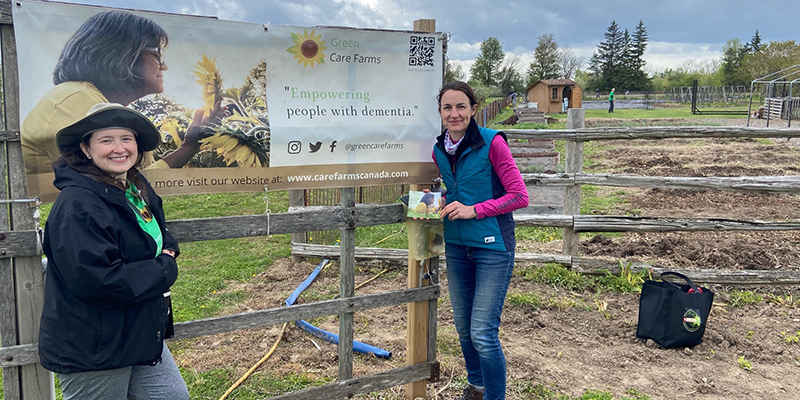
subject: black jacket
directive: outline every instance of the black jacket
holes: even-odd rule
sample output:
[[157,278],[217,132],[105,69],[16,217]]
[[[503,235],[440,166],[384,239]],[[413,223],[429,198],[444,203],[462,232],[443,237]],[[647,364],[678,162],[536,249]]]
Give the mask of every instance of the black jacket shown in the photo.
[[[48,259],[45,287],[44,305],[40,327],[39,352],[41,363],[46,369],[59,373],[69,373],[119,368],[134,365],[154,364],[159,361],[166,333],[171,330],[168,301],[163,297],[177,278],[177,264],[174,258],[163,253],[155,257],[157,246],[152,237],[140,228],[135,213],[129,205],[123,190],[80,174],[61,160],[55,167],[55,185],[61,192],[54,204],[45,225],[44,252]],[[177,242],[166,229],[161,200],[146,181],[142,191],[147,193],[148,205],[162,229],[164,249],[178,250]]]

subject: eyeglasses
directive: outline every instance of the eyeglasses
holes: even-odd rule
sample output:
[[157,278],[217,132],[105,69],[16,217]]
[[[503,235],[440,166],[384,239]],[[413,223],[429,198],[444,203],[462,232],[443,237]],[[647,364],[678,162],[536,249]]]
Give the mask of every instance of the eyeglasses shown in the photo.
[[149,52],[155,56],[159,66],[163,65],[165,61],[164,62],[163,49],[160,47],[145,47],[144,50]]

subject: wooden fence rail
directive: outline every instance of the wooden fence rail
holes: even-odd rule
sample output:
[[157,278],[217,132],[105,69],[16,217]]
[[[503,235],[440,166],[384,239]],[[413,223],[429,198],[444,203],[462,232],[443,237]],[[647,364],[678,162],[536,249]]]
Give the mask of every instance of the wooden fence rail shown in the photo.
[[[347,211],[334,210],[285,213],[272,214],[269,218],[274,225],[270,229],[266,228],[266,216],[262,214],[255,215],[167,221],[167,227],[180,242],[228,239],[300,232],[307,228],[305,222],[292,225],[293,221],[302,221],[304,216],[325,220],[324,227],[334,229],[338,226],[349,226],[356,227],[386,224],[398,222],[398,214],[402,215],[404,207],[400,204],[375,206],[355,207],[353,218],[341,218]],[[800,230],[800,220],[772,221],[726,219],[722,218],[690,219],[670,217],[648,217],[593,215],[518,215],[514,217],[518,226],[572,228],[577,232],[661,232],[684,231],[759,231]],[[0,259],[4,258],[41,255],[40,250],[36,244],[38,230],[0,232],[0,237],[7,237],[0,241]],[[381,258],[381,250],[375,250],[375,259]],[[371,215],[368,210],[378,210]]]
[[[742,286],[765,285],[800,285],[800,271],[774,271],[769,265],[763,270],[733,270],[705,269],[685,270],[670,268],[669,270],[683,273],[695,282],[704,283]],[[542,263],[556,263],[571,267],[575,271],[589,275],[620,274],[620,261],[634,272],[645,270],[651,270],[654,276],[667,270],[657,265],[641,262],[614,259],[609,257],[582,257],[567,255],[561,255],[530,253],[515,253],[515,262]],[[399,249],[371,248],[356,248],[355,253],[356,260],[373,260],[377,259],[391,263],[404,264],[407,260],[409,250]],[[331,246],[307,244],[292,244],[292,254],[310,257],[336,258],[339,251],[337,246]],[[446,263],[446,256],[441,256],[441,262]]]
[[773,128],[728,127],[686,126],[684,127],[608,127],[554,130],[512,129],[503,130],[509,139],[547,139],[581,141],[604,140],[639,139],[649,139],[654,140],[658,139],[679,138],[689,139],[704,138],[795,138],[800,137],[800,129],[794,128],[789,129]]
[[573,184],[621,187],[657,188],[668,189],[694,189],[747,192],[776,193],[800,193],[800,175],[794,176],[762,176],[740,177],[663,177],[616,174],[590,174],[586,173],[562,174],[549,174],[531,173],[522,175],[526,185],[547,186],[564,186]]

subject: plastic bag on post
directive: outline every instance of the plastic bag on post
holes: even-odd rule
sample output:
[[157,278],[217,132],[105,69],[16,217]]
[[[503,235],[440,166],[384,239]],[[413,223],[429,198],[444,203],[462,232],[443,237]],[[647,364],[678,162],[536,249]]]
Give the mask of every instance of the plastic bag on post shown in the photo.
[[427,219],[406,219],[406,225],[409,242],[409,256],[416,260],[420,261],[444,254],[444,247],[443,224],[441,220],[435,219],[425,220]]

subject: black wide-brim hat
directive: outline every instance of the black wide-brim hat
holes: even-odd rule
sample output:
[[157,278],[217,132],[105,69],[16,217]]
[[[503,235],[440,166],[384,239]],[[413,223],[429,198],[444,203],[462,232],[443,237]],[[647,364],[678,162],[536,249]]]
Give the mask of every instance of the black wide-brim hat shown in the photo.
[[85,117],[57,132],[56,141],[60,151],[64,153],[82,141],[84,137],[96,131],[111,128],[118,128],[127,129],[134,132],[140,151],[151,151],[157,148],[161,140],[161,134],[148,117],[134,110],[117,103],[99,103],[91,108]]

